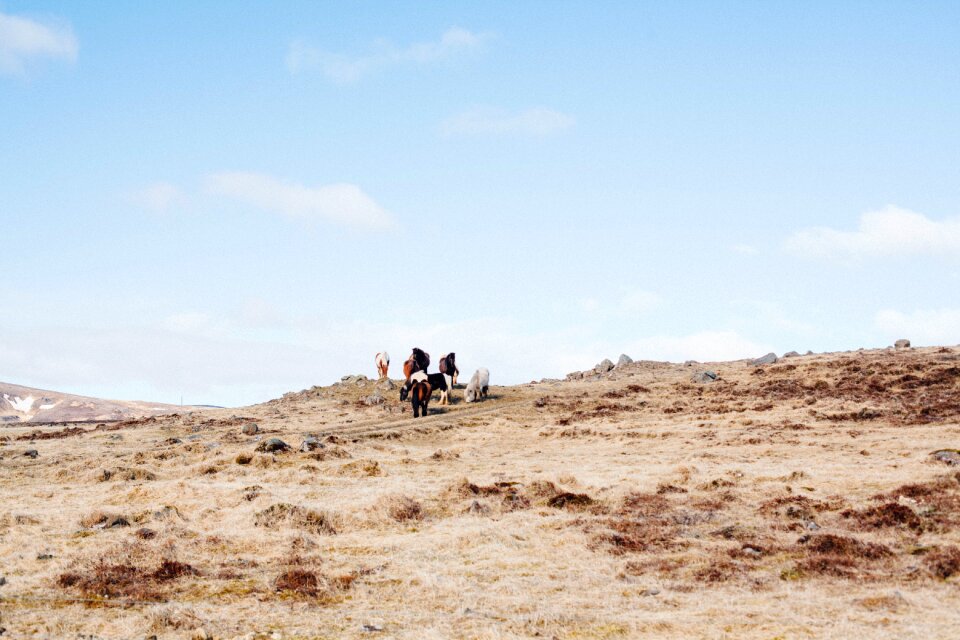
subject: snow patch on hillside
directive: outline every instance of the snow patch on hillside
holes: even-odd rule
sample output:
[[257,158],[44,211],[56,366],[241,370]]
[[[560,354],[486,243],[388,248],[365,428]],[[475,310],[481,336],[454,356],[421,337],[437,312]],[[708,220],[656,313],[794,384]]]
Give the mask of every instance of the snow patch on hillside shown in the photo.
[[3,394],[3,396],[12,407],[16,411],[24,414],[29,413],[32,408],[35,399],[32,395],[22,399],[18,396],[11,397],[7,394]]

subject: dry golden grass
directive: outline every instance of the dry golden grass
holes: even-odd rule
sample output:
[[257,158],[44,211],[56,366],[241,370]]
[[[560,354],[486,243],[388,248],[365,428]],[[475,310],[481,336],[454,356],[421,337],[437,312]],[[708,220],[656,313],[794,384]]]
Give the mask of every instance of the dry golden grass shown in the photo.
[[[312,389],[243,410],[216,410],[94,427],[5,427],[0,433],[0,612],[0,624],[11,637],[142,637],[289,638],[849,638],[953,638],[960,624],[960,471],[930,457],[934,450],[960,448],[960,349],[873,351],[797,357],[758,370],[744,362],[710,363],[721,379],[703,385],[690,380],[701,367],[639,362],[596,379],[492,389],[490,400],[467,406],[456,391],[453,404],[415,422],[389,389],[383,406],[366,407],[361,401],[376,389],[372,381]],[[256,451],[270,437],[283,438],[290,451]],[[302,439],[313,436],[325,446],[298,452]],[[249,421],[260,426],[254,437],[240,433]]]

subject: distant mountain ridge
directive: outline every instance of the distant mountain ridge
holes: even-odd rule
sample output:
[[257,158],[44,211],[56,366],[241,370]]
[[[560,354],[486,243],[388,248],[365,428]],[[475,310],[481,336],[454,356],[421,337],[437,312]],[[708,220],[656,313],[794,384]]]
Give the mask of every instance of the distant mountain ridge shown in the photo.
[[179,412],[185,408],[177,405],[136,401],[121,401],[100,399],[33,388],[8,383],[0,382],[0,425],[10,425],[27,423],[97,421],[120,420]]

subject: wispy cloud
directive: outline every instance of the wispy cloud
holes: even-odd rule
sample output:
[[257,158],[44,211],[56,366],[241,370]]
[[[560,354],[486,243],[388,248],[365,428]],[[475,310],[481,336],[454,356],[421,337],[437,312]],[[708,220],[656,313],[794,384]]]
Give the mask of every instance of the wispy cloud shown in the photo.
[[652,291],[637,289],[625,291],[619,298],[611,300],[601,300],[594,296],[582,298],[576,301],[581,310],[596,319],[629,318],[646,315],[661,308],[664,304],[664,298],[659,294]]
[[846,231],[825,227],[818,227],[800,231],[792,235],[786,242],[787,249],[795,253],[820,257],[853,258],[911,255],[959,254],[960,250],[960,218],[933,220],[919,213],[891,205],[881,210],[864,213],[860,217],[858,230]]
[[875,327],[891,342],[900,338],[910,339],[914,344],[936,345],[941,344],[960,344],[960,309],[947,308],[935,310],[919,310],[908,313],[888,309],[878,312],[874,320]]
[[310,187],[279,179],[268,175],[251,172],[223,172],[207,176],[206,189],[208,193],[229,198],[247,205],[289,217],[306,221],[321,221],[370,230],[384,230],[396,225],[395,217],[355,185],[344,183]]
[[514,112],[492,107],[476,107],[457,114],[443,121],[439,127],[444,135],[508,134],[517,134],[539,136],[549,135],[572,127],[576,121],[573,117],[552,109],[539,107]]
[[78,49],[77,40],[68,24],[46,24],[33,20],[0,12],[0,73],[9,74],[22,74],[28,61],[37,58],[56,58],[71,61],[76,60]]
[[444,32],[438,41],[415,43],[405,47],[398,47],[387,41],[376,42],[372,52],[362,55],[332,53],[301,41],[295,41],[289,46],[285,62],[289,71],[294,74],[317,69],[330,80],[343,83],[354,82],[366,75],[389,68],[410,64],[419,65],[438,62],[462,53],[479,49],[491,36],[485,33],[477,33],[458,27],[452,27]]
[[179,188],[172,184],[165,182],[156,182],[128,194],[127,200],[135,206],[157,212],[163,212],[180,203],[185,202],[185,197]]

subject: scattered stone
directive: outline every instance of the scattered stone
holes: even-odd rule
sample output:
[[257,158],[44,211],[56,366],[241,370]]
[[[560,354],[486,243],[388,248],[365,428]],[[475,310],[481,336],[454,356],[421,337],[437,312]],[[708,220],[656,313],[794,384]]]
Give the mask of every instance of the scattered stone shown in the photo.
[[180,438],[172,437],[165,440],[163,444],[169,445],[173,445],[182,443],[182,440]]
[[257,434],[259,431],[259,426],[255,423],[246,423],[241,429],[241,433],[248,436]]
[[365,632],[382,632],[384,628],[380,625],[372,624],[365,624],[360,628]]
[[783,355],[783,358],[788,358],[797,357],[801,355],[796,351],[789,351]]
[[38,457],[38,451],[35,449],[30,449],[25,451],[23,455],[30,458],[34,459]]
[[643,589],[640,593],[640,595],[646,597],[659,595],[660,590],[656,588],[649,588]]
[[144,527],[142,527],[135,532],[135,536],[143,540],[149,540],[154,538],[157,536],[157,532],[155,530]]
[[763,555],[761,550],[749,545],[744,545],[741,550],[742,553],[747,556],[753,558],[759,558]]
[[121,516],[112,516],[104,521],[101,525],[97,525],[98,528],[105,528],[103,529],[122,527],[129,527],[130,523],[125,517]]
[[691,380],[696,383],[707,383],[715,381],[718,379],[718,375],[715,371],[708,370],[697,372],[692,375]]
[[396,388],[396,384],[392,380],[388,378],[384,378],[383,380],[378,381],[377,385],[376,385],[378,389],[393,390]]
[[593,368],[594,372],[600,374],[608,372],[614,368],[614,364],[608,359],[604,359]]
[[822,528],[814,521],[805,521],[804,526],[807,530],[812,531],[816,531]]
[[903,349],[907,349],[911,347],[911,342],[907,339],[898,339],[894,344],[895,349],[899,350]]
[[477,515],[489,515],[491,509],[486,505],[475,500],[465,509],[465,513]]
[[282,440],[274,437],[263,441],[257,446],[256,451],[261,452],[282,452],[287,451],[291,448]]
[[932,452],[931,454],[935,460],[945,463],[952,466],[960,466],[960,450],[954,449],[945,449]]
[[319,449],[325,448],[325,446],[320,440],[312,436],[304,438],[299,448],[299,452],[310,452]]
[[202,437],[202,436],[198,434],[196,435],[192,435],[187,437],[187,440],[192,442],[199,441]]
[[37,560],[49,560],[54,558],[54,555],[48,552],[43,552],[37,555]]
[[620,367],[633,363],[632,358],[625,354],[620,354],[616,367]]
[[4,576],[0,576],[0,586],[4,586],[7,582],[6,578]]
[[698,361],[692,360],[688,360],[684,362],[684,366],[690,367],[695,365],[698,364]]
[[383,397],[378,391],[373,394],[364,398],[363,402],[367,406],[373,406],[383,404],[385,401],[384,395]]
[[759,358],[753,360],[749,363],[754,366],[759,366],[773,364],[777,362],[778,358],[775,353],[771,352]]
[[579,371],[575,371],[567,374],[566,377],[567,380],[580,380],[584,377],[583,372]]

